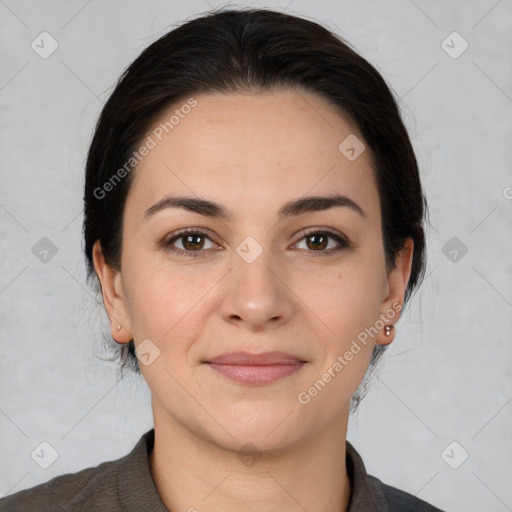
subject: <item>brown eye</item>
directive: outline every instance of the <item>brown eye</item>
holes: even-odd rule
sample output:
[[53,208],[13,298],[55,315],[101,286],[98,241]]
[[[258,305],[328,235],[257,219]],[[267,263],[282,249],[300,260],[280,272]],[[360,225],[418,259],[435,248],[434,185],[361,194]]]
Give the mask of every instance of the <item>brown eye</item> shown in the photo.
[[[163,247],[179,256],[203,256],[207,254],[207,249],[211,249],[215,248],[215,245],[207,234],[201,231],[195,230],[185,230],[176,234],[162,243]],[[210,248],[204,245],[209,241],[210,243]]]
[[[339,235],[330,231],[320,230],[307,232],[299,242],[299,245],[304,239],[305,250],[313,255],[323,255],[327,256],[338,252],[343,249],[350,247],[350,243],[346,239]],[[331,240],[336,242],[337,245],[332,246]]]
[[308,248],[315,249],[319,249],[321,250],[326,248],[328,244],[329,237],[322,233],[317,233],[309,235],[306,237]]
[[[204,239],[203,235],[199,234],[189,234],[191,235],[182,236],[183,241],[182,243],[183,247],[187,250],[193,250],[200,249],[203,247],[204,243]],[[203,239],[202,242],[197,240],[200,240]]]

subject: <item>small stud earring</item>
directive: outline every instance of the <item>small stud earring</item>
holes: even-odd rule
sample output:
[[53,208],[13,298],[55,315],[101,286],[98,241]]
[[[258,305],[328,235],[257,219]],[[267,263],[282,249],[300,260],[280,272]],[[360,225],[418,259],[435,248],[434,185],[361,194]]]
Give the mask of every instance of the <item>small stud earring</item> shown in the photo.
[[391,332],[394,327],[393,325],[386,325],[385,328],[385,334],[386,336],[390,336]]
[[121,329],[121,325],[119,324],[117,327],[117,331],[119,331]]

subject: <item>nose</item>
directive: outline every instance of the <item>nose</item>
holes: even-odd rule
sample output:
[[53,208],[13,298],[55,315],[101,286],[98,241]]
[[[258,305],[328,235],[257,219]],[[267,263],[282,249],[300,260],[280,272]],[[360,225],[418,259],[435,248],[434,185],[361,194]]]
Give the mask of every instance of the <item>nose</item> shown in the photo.
[[233,253],[232,268],[227,277],[228,281],[221,307],[221,313],[225,321],[238,325],[245,324],[247,328],[253,331],[277,328],[290,320],[294,311],[293,294],[286,282],[286,277],[283,270],[272,256],[268,250],[264,250],[253,260],[243,257],[243,252]]

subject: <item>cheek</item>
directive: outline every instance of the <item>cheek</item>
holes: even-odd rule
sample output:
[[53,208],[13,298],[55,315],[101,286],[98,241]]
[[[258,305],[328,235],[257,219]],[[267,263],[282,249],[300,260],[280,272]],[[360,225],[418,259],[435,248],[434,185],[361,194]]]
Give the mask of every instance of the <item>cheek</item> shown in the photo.
[[348,404],[367,371],[375,344],[373,340],[374,332],[371,328],[379,318],[382,274],[375,270],[378,266],[374,263],[374,268],[363,265],[346,265],[343,270],[337,270],[329,274],[318,274],[313,278],[308,279],[301,293],[305,296],[308,283],[315,283],[314,292],[307,295],[306,303],[320,320],[314,328],[318,359],[307,382],[301,389],[302,403],[312,417],[335,417],[340,411],[339,407],[333,407],[333,404]]
[[355,255],[338,266],[325,270],[318,269],[302,276],[302,282],[296,284],[300,287],[298,294],[304,302],[323,322],[327,332],[341,340],[356,335],[359,331],[375,321],[379,314],[383,280],[383,275],[379,270],[379,262],[365,263],[359,255]]
[[193,334],[193,319],[204,307],[208,293],[219,279],[218,273],[214,269],[191,272],[192,268],[167,262],[159,253],[151,254],[142,250],[135,250],[129,251],[127,246],[126,258],[123,262],[126,270],[123,274],[125,285],[128,312],[132,327],[132,331],[135,341],[147,338],[153,339],[162,348],[169,349],[167,341],[171,339],[177,339],[177,332],[181,335],[186,324],[188,333]]

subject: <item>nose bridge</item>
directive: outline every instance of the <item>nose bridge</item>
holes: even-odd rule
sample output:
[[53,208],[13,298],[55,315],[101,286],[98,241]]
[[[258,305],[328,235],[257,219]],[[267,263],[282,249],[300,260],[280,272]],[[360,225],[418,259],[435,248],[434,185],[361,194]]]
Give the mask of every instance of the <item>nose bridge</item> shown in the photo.
[[256,286],[267,292],[273,287],[275,278],[272,268],[276,263],[272,257],[272,252],[269,247],[264,247],[252,237],[248,237],[236,247],[236,255],[233,255],[234,271],[238,281],[243,281],[245,287],[252,287]]
[[223,313],[231,318],[236,317],[252,324],[262,324],[273,318],[286,316],[289,304],[286,294],[286,290],[278,276],[279,263],[273,256],[274,252],[269,248],[262,245],[253,236],[247,236],[235,249],[232,260],[232,271],[230,275],[231,282],[224,301]]
[[254,293],[257,300],[257,295],[275,293],[276,284],[275,270],[276,262],[272,255],[273,251],[268,247],[257,241],[255,237],[251,236],[247,236],[236,248],[233,258],[233,278],[236,284],[241,284],[240,288],[244,289],[249,293]]

